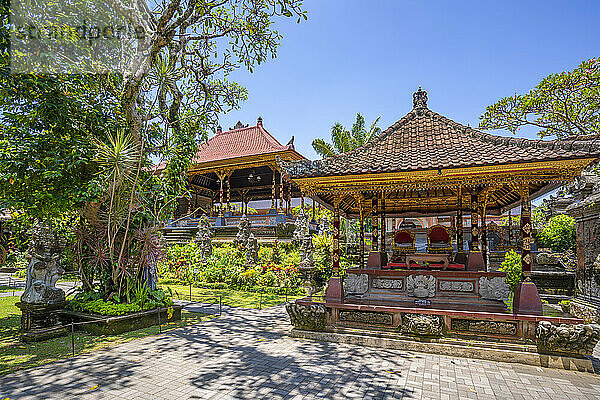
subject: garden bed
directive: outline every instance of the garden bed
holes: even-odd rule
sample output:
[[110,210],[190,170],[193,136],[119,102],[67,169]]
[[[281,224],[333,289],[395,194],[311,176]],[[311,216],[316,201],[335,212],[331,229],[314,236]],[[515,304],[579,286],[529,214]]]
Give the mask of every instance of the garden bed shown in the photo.
[[156,309],[125,315],[108,317],[95,314],[91,314],[66,310],[61,311],[61,317],[64,323],[69,323],[90,322],[88,323],[74,326],[78,330],[83,331],[93,335],[116,335],[131,331],[145,328],[159,324],[159,313],[161,324],[181,320],[182,305],[174,305],[169,307],[163,307]]

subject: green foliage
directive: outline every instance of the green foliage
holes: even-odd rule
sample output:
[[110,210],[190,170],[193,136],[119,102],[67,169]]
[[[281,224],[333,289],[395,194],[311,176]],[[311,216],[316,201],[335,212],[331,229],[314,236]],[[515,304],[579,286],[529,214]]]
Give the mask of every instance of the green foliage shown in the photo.
[[481,116],[479,127],[483,129],[506,129],[514,133],[523,126],[529,125],[542,129],[537,133],[541,137],[553,135],[559,138],[564,138],[575,135],[586,135],[595,134],[600,131],[600,59],[594,58],[583,62],[574,70],[550,75],[544,79],[528,93],[523,95],[517,94],[502,99],[487,108],[485,113]]
[[316,152],[323,157],[330,157],[340,153],[348,152],[365,144],[381,132],[380,128],[376,126],[379,120],[379,117],[373,122],[367,131],[364,118],[359,112],[356,116],[356,120],[350,131],[338,122],[333,125],[331,132],[331,137],[333,144],[327,142],[320,138],[314,139],[312,145]]
[[55,218],[76,209],[99,193],[95,173],[93,138],[100,137],[119,124],[116,99],[100,87],[98,75],[56,75],[52,76],[32,75],[0,74],[0,205],[11,210],[26,211],[30,217],[37,219]]
[[537,240],[542,247],[548,247],[557,252],[563,252],[567,250],[574,250],[576,246],[576,239],[575,222],[572,217],[563,214],[551,218],[537,233]]
[[74,311],[90,313],[109,316],[123,315],[173,305],[171,298],[161,289],[149,291],[147,287],[138,283],[134,290],[132,302],[120,303],[118,296],[113,296],[112,300],[105,300],[101,298],[101,294],[96,292],[86,292],[80,293],[70,300],[67,307]]
[[513,250],[511,250],[505,254],[505,259],[502,263],[499,270],[506,273],[506,282],[509,286],[513,294],[516,289],[517,285],[523,281],[523,276],[521,259],[521,255],[517,253]]

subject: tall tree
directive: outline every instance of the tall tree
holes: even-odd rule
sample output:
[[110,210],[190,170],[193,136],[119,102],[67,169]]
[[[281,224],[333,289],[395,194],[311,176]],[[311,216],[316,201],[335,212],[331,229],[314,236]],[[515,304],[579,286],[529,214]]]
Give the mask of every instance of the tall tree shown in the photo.
[[554,136],[560,139],[566,138],[571,136],[596,134],[600,133],[600,59],[595,58],[583,62],[574,70],[550,75],[544,79],[534,88],[526,94],[517,94],[503,98],[496,103],[487,107],[486,111],[480,118],[479,129],[506,129],[514,134],[522,126],[532,126],[540,129],[538,133],[539,137]]
[[352,150],[365,144],[380,133],[381,129],[376,126],[380,118],[379,116],[370,126],[369,129],[366,129],[364,117],[359,112],[356,116],[356,120],[351,129],[347,130],[341,123],[337,122],[332,126],[331,134],[332,144],[320,138],[314,139],[312,145],[316,152],[323,157],[329,157]]

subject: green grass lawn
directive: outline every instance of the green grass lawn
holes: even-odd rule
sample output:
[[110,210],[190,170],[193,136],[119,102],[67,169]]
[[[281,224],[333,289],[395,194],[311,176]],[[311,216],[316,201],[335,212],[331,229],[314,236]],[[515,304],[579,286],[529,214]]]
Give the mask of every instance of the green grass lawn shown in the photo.
[[[14,304],[19,301],[19,297],[2,297],[0,301],[0,376],[20,369],[38,366],[56,360],[70,357],[72,353],[70,336],[52,339],[37,343],[21,343],[18,338],[21,312]],[[88,353],[100,349],[139,338],[159,334],[158,325],[147,328],[112,336],[94,336],[80,332],[75,332],[75,354]],[[181,321],[163,324],[162,331],[168,330],[205,321],[213,317],[208,315],[183,311]]]
[[[218,303],[221,295],[222,304],[235,307],[259,309],[260,307],[264,308],[273,306],[286,302],[286,295],[262,294],[262,300],[260,293],[250,292],[228,289],[211,289],[192,287],[192,301],[208,303]],[[170,287],[175,299],[190,300],[190,286],[167,284],[158,285],[165,290]],[[289,295],[288,300],[300,298],[305,296],[293,296]]]
[[22,288],[18,288],[9,286],[6,286],[0,285],[0,293],[11,292],[14,290],[15,291],[20,291],[24,290]]

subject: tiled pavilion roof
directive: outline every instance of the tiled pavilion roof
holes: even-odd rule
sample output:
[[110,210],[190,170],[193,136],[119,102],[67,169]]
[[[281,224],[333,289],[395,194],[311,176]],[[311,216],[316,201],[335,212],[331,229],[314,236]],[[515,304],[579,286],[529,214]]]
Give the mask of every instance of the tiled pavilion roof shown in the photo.
[[414,108],[406,115],[364,146],[336,156],[314,161],[305,160],[289,163],[282,163],[287,173],[293,178],[390,172],[412,171],[482,166],[557,160],[575,158],[600,157],[600,135],[557,141],[531,140],[520,138],[498,136],[482,132],[460,124],[428,109],[426,104],[427,98],[426,92],[420,90],[414,94]]
[[292,142],[284,146],[276,139],[263,127],[262,118],[259,117],[256,126],[244,126],[239,121],[232,130],[224,132],[218,130],[216,135],[199,146],[199,149],[192,162],[196,164],[241,157],[280,152],[288,150],[295,150]]

